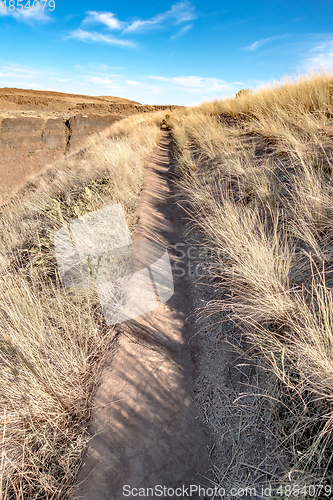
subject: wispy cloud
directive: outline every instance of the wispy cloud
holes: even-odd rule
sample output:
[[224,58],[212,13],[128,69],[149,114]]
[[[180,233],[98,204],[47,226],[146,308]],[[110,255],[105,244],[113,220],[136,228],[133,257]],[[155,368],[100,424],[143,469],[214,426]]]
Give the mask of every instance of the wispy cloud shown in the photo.
[[23,66],[8,64],[9,65],[0,66],[0,76],[10,76],[22,78],[23,77],[28,78],[38,76],[39,72],[31,68]]
[[[149,86],[145,83],[140,81],[132,80],[127,79],[125,75],[110,75],[114,78],[109,78],[109,76],[99,75],[101,76],[95,75],[84,75],[83,78],[86,81],[100,86],[104,86],[109,89],[124,89],[127,87],[136,87],[140,86],[145,87]],[[150,91],[152,88],[150,85]]]
[[176,39],[177,38],[183,35],[193,27],[193,25],[188,25],[184,26],[175,34],[171,36],[170,40]]
[[0,17],[13,17],[16,21],[21,22],[32,25],[37,24],[44,24],[52,20],[52,17],[45,11],[40,10],[36,11],[27,9],[9,11],[9,9],[4,9],[0,8]]
[[[108,76],[110,76],[110,72],[110,71],[124,69],[123,67],[118,67],[106,65],[107,64],[96,62],[90,62],[88,63],[83,65],[77,64],[73,66],[76,70],[85,72],[87,71],[97,73],[99,74],[107,72]],[[122,76],[118,74],[117,74],[112,74],[111,76]]]
[[86,79],[86,80],[95,84],[102,85],[114,85],[115,81],[111,79],[108,77],[90,76],[87,76]]
[[236,82],[228,83],[221,79],[210,77],[187,76],[171,77],[167,77],[149,75],[149,79],[167,83],[170,87],[174,88],[195,94],[206,93],[222,92],[231,91],[237,86],[241,85],[241,82]]
[[196,15],[194,13],[195,8],[193,4],[186,0],[176,4],[172,6],[171,10],[165,13],[165,19],[169,18],[174,20],[174,24],[176,25],[196,19]]
[[333,35],[324,36],[324,40],[317,40],[307,51],[303,59],[302,64],[302,68],[307,70],[320,69],[333,69]]
[[0,65],[0,76],[5,77],[11,77],[15,79],[22,78],[26,79],[44,77],[50,78],[54,76],[59,76],[58,73],[51,70],[45,69],[41,69],[43,70],[33,68],[28,66],[11,63],[4,63]]
[[63,82],[73,81],[73,78],[60,78],[50,77],[49,79],[50,81]]
[[82,23],[83,24],[95,24],[100,23],[106,26],[111,29],[119,30],[123,28],[125,23],[119,21],[115,15],[111,12],[106,12],[88,11],[86,16]]
[[[122,21],[118,19],[115,13],[107,11],[88,11],[79,28],[71,32],[65,39],[74,39],[86,42],[96,42],[110,44],[121,47],[134,47],[138,46],[134,42],[121,38],[125,34],[139,34],[150,30],[151,29],[174,27],[195,19],[196,16],[194,12],[195,8],[189,0],[185,0],[171,5],[171,8],[163,13],[158,14],[149,19],[144,20],[138,19],[132,22]],[[186,25],[170,38],[173,39],[186,33],[193,25]],[[86,28],[92,25],[98,25],[103,27],[103,32],[89,31]],[[119,31],[118,37],[110,36],[108,30]]]
[[70,38],[75,39],[80,41],[104,43],[121,47],[136,47],[135,43],[131,41],[121,39],[95,32],[86,31],[79,28],[70,33],[70,35],[65,38]]
[[289,38],[288,43],[288,47],[285,47],[285,53],[288,53],[294,60],[294,70],[302,72],[324,69],[333,70],[333,33],[310,33],[301,35],[291,34],[286,34],[256,41],[250,45],[242,48],[246,50],[254,51],[265,44],[280,39]]
[[[6,85],[25,88],[32,88],[41,89],[52,88],[52,85],[47,82],[56,81],[60,82],[65,81],[60,78],[64,75],[61,75],[57,72],[47,68],[39,69],[41,68],[33,68],[25,65],[21,65],[9,62],[0,64],[0,79],[6,79],[6,81],[2,80],[0,83]],[[43,80],[43,85],[39,84]]]
[[252,43],[251,45],[243,47],[242,49],[244,50],[253,51],[259,48],[268,43],[276,40],[285,38],[289,36],[289,34],[285,34],[283,35],[271,37],[264,39],[258,40]]
[[166,24],[177,25],[196,19],[195,8],[192,3],[187,0],[177,3],[172,6],[170,10],[166,11],[155,16],[147,20],[137,20],[129,24],[124,30],[124,32],[142,32],[154,28],[162,27]]

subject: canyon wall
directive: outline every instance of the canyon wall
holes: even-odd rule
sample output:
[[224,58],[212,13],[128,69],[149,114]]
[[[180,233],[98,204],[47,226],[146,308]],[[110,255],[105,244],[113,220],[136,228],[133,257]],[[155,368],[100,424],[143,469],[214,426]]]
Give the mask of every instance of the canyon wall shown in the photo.
[[137,102],[113,96],[92,96],[13,88],[0,88],[0,205],[12,193],[22,186],[26,181],[54,163],[58,160],[82,147],[87,136],[102,130],[111,125],[116,121],[135,114],[164,110],[171,110],[179,106],[157,105],[143,105]]
[[33,175],[37,174],[46,167],[70,152],[80,147],[88,135],[102,130],[123,117],[119,114],[101,115],[92,114],[88,115],[77,114],[67,119],[60,117],[52,118],[20,116],[0,118],[0,202],[15,188],[21,186]]

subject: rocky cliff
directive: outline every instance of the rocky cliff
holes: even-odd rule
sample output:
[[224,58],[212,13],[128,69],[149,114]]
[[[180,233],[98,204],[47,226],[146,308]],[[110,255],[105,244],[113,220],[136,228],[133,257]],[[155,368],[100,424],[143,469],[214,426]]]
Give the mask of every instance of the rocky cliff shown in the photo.
[[136,102],[109,96],[94,97],[53,92],[3,88],[0,92],[0,203],[14,189],[25,183],[31,176],[36,174],[66,154],[74,151],[83,144],[88,135],[98,132],[111,125],[116,121],[134,114],[172,108],[176,106],[158,106],[142,105]]

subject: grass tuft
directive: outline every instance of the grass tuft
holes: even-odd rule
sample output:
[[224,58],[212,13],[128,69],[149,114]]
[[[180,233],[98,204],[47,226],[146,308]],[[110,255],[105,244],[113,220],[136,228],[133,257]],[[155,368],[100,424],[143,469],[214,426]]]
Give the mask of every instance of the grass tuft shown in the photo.
[[[181,189],[186,199],[193,226],[201,231],[205,243],[216,250],[215,262],[208,265],[215,296],[203,311],[207,313],[207,329],[212,313],[216,322],[231,320],[240,326],[240,336],[244,335],[253,344],[253,353],[276,377],[278,392],[269,396],[280,404],[274,421],[280,430],[280,451],[285,458],[284,478],[292,477],[303,485],[332,476],[333,434],[332,396],[333,390],[333,252],[333,182],[332,178],[333,76],[328,72],[297,77],[251,92],[243,92],[235,98],[205,103],[199,107],[176,111],[171,117]],[[217,478],[224,477],[221,470]]]

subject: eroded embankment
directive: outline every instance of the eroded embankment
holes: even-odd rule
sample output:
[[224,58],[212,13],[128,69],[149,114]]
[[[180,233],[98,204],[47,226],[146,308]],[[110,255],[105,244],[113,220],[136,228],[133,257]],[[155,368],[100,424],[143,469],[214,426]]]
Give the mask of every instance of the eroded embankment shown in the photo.
[[16,116],[0,117],[0,176],[1,180],[0,195],[0,201],[13,191],[22,186],[32,176],[37,175],[47,167],[82,145],[87,136],[105,129],[110,126],[116,121],[123,118],[121,114],[98,115],[91,114],[87,115],[78,114],[70,117]]
[[156,105],[145,105],[132,101],[115,97],[97,97],[42,91],[32,91],[20,89],[6,89],[0,89],[0,203],[4,201],[10,193],[24,185],[26,181],[42,172],[48,166],[61,159],[66,154],[82,147],[87,137],[111,126],[114,122],[133,115],[173,109],[176,106]]

